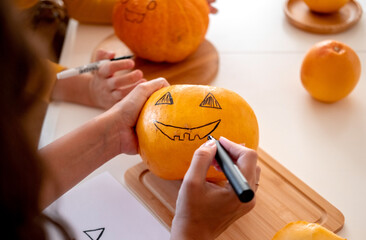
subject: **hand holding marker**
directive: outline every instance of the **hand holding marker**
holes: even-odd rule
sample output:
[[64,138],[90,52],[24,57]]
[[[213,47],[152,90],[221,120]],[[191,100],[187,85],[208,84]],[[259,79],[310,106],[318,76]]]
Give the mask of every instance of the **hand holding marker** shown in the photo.
[[101,65],[110,61],[114,61],[126,59],[129,59],[133,57],[133,55],[127,55],[129,56],[124,56],[116,58],[111,59],[107,59],[92,63],[75,68],[65,70],[57,74],[57,79],[62,79],[74,76],[88,72],[90,72],[94,70],[98,70]]
[[217,150],[215,158],[220,167],[224,173],[228,180],[238,197],[241,202],[248,202],[252,200],[254,196],[254,191],[250,187],[247,181],[236,165],[234,163],[227,152],[221,145],[218,140],[214,139],[210,134],[207,140],[215,140],[216,146],[217,146]]

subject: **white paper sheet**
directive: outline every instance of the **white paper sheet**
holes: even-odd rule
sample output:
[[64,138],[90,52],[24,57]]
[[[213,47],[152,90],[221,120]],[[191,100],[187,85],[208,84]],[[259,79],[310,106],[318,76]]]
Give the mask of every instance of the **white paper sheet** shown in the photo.
[[[72,231],[72,238],[79,240],[145,240],[164,240],[169,239],[169,232],[151,213],[108,172],[105,172],[79,185],[72,189],[47,208],[44,212],[51,217],[57,218],[61,217],[69,226]],[[58,239],[56,235],[55,231],[50,231],[50,239]]]

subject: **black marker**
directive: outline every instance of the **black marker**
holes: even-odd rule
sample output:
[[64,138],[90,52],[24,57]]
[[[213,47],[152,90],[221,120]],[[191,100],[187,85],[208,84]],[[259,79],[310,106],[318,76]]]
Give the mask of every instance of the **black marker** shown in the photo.
[[208,140],[214,140],[216,144],[217,150],[215,158],[221,169],[224,173],[229,182],[234,190],[238,197],[241,202],[248,202],[252,200],[254,196],[254,191],[250,187],[246,179],[232,160],[229,155],[226,151],[221,145],[218,140],[214,139],[211,135],[208,135]]
[[124,59],[128,59],[133,58],[133,55],[127,55],[129,56],[124,56],[111,59],[106,59],[95,62],[85,65],[75,68],[65,70],[57,74],[57,79],[62,79],[78,75],[84,73],[89,72],[94,70],[98,70],[101,65],[108,62],[113,61],[121,60]]

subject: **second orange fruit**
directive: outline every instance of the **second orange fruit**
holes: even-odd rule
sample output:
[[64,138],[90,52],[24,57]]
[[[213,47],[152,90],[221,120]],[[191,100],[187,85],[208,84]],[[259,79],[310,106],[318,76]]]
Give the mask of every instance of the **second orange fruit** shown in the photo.
[[361,72],[361,64],[359,58],[353,49],[352,49],[344,43],[332,40],[326,40],[316,44],[309,49],[302,63],[301,70],[301,80],[303,85],[310,95],[316,99],[323,102],[335,102],[347,96],[356,86],[359,80]]
[[320,13],[332,13],[337,11],[345,5],[350,0],[304,0],[304,1],[312,11]]

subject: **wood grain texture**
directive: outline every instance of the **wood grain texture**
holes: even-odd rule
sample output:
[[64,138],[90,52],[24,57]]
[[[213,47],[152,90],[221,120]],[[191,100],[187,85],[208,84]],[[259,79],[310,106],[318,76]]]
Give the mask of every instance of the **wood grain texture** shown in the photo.
[[359,3],[355,0],[351,0],[337,12],[328,14],[323,14],[312,12],[308,7],[303,0],[288,0],[285,5],[285,14],[289,22],[296,27],[309,32],[318,33],[328,34],[332,33],[336,33],[344,31],[355,25],[361,18],[362,14],[362,9]]
[[[153,62],[139,58],[135,58],[135,68],[142,70],[146,79],[149,80],[160,77],[166,78],[170,84],[197,84],[206,85],[211,83],[215,78],[217,74],[219,65],[219,59],[217,51],[213,45],[208,40],[204,40],[195,52],[183,61],[176,63],[168,63],[164,62],[160,63]],[[95,54],[98,49],[102,49],[115,52],[117,56],[129,55],[132,54],[131,50],[113,34],[105,39],[94,49],[91,60],[95,62]]]
[[[230,225],[217,239],[222,240],[267,240],[272,239],[274,234],[288,223],[294,221],[301,220],[318,223],[332,231],[337,232],[343,227],[344,221],[344,216],[340,211],[299,179],[266,153],[262,149],[258,149],[259,163],[262,169],[259,189],[256,194],[257,202],[256,207],[249,213],[241,217]],[[170,228],[172,220],[174,216],[175,204],[181,181],[171,181],[162,179],[151,173],[142,162],[128,170],[125,174],[125,181],[127,186],[157,217],[166,227]]]

